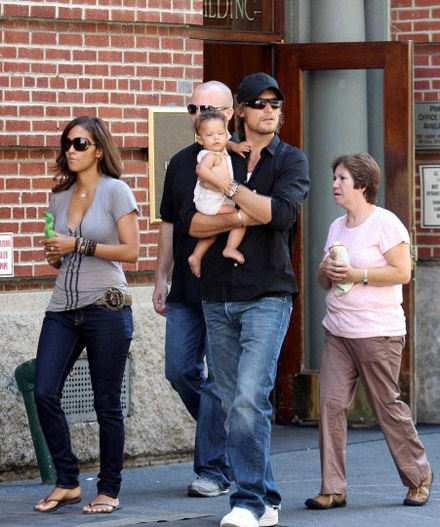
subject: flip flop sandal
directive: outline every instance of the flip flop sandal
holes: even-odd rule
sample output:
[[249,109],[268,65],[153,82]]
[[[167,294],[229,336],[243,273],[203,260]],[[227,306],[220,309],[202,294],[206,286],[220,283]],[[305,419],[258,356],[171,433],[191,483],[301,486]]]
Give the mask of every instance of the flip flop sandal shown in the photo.
[[92,509],[95,507],[104,507],[108,509],[106,510],[101,510],[93,511],[93,510],[89,512],[83,511],[86,514],[110,514],[117,510],[123,508],[119,505],[115,505],[110,503],[89,503],[88,508]]
[[34,509],[35,511],[45,513],[50,513],[55,511],[64,506],[76,504],[81,502],[81,497],[80,497],[69,499],[60,500],[56,499],[49,499],[49,496],[45,498],[38,504],[46,504],[51,502],[55,502],[57,504],[53,507],[48,509],[42,510],[38,509]]

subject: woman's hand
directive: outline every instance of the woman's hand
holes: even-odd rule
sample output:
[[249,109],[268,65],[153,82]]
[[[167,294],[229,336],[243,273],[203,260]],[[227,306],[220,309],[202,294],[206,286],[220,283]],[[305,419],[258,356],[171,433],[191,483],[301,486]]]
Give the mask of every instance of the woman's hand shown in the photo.
[[351,275],[353,269],[350,264],[336,259],[336,251],[331,251],[330,255],[321,262],[320,267],[320,271],[333,282],[344,283],[353,281]]
[[59,261],[63,256],[69,253],[73,253],[75,246],[75,238],[71,236],[62,235],[55,232],[55,237],[46,239],[46,237],[42,242],[45,249],[45,253],[47,261],[52,265]]

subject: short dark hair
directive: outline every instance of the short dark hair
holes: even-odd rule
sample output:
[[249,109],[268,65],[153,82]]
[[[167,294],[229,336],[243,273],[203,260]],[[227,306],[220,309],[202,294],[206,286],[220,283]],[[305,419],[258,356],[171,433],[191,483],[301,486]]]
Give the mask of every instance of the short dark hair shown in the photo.
[[[102,153],[98,166],[101,174],[105,174],[119,180],[122,173],[122,163],[120,155],[113,138],[103,120],[97,117],[89,116],[80,116],[69,122],[65,128],[61,136],[61,145],[66,138],[69,132],[76,126],[80,126],[89,132],[96,146],[101,149]],[[55,179],[58,183],[52,190],[55,192],[60,192],[66,190],[76,182],[76,173],[69,170],[65,153],[62,149],[56,160],[56,165],[55,170],[56,174]]]
[[348,153],[337,156],[332,160],[331,165],[334,174],[337,166],[342,165],[349,171],[353,179],[355,189],[365,189],[364,196],[367,202],[373,205],[376,201],[378,189],[381,177],[381,170],[377,163],[371,155],[367,153],[360,153],[352,154]]
[[202,124],[210,120],[218,120],[222,121],[227,128],[227,119],[220,111],[216,110],[207,110],[209,111],[201,112],[196,118],[194,124],[194,128],[197,134],[199,134],[199,130]]

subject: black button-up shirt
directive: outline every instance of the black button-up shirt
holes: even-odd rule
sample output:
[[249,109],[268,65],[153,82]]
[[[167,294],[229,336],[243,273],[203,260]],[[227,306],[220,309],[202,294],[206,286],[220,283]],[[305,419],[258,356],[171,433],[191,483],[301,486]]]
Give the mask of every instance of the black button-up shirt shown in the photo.
[[[272,197],[272,220],[267,224],[247,228],[245,236],[239,247],[245,258],[245,264],[239,265],[234,260],[224,258],[222,254],[228,233],[218,235],[216,241],[202,260],[202,299],[209,301],[225,302],[232,301],[247,301],[269,296],[294,295],[298,290],[291,263],[291,257],[298,219],[303,201],[307,194],[309,187],[308,166],[305,154],[298,149],[283,143],[276,134],[270,144],[262,150],[260,159],[246,184],[246,162],[234,166],[234,178],[259,194]],[[183,219],[184,228],[189,232],[192,216],[196,213],[194,209],[187,212]]]
[[[166,222],[176,224],[181,213],[182,207],[192,207],[194,190],[197,180],[196,172],[197,156],[202,147],[198,143],[194,143],[180,151],[172,157],[167,170],[160,210],[161,219]],[[173,237],[173,251],[174,263],[171,288],[166,301],[170,302],[201,303],[201,297],[200,280],[193,275],[188,264],[188,258],[192,253],[198,240],[178,231],[174,224]],[[236,163],[243,165],[242,157],[231,153],[234,170],[236,170]],[[238,141],[234,134],[230,140]]]

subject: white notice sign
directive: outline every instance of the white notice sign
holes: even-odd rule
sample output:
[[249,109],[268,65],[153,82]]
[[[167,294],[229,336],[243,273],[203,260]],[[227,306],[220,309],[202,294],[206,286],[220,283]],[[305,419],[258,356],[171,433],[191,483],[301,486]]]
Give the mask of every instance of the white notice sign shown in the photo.
[[440,166],[420,166],[421,188],[422,186],[421,219],[422,227],[434,227],[432,228],[440,227]]
[[415,148],[423,150],[431,150],[433,149],[440,150],[440,102],[417,102],[415,105]]
[[0,233],[0,276],[13,276],[14,253],[13,252],[13,233]]

